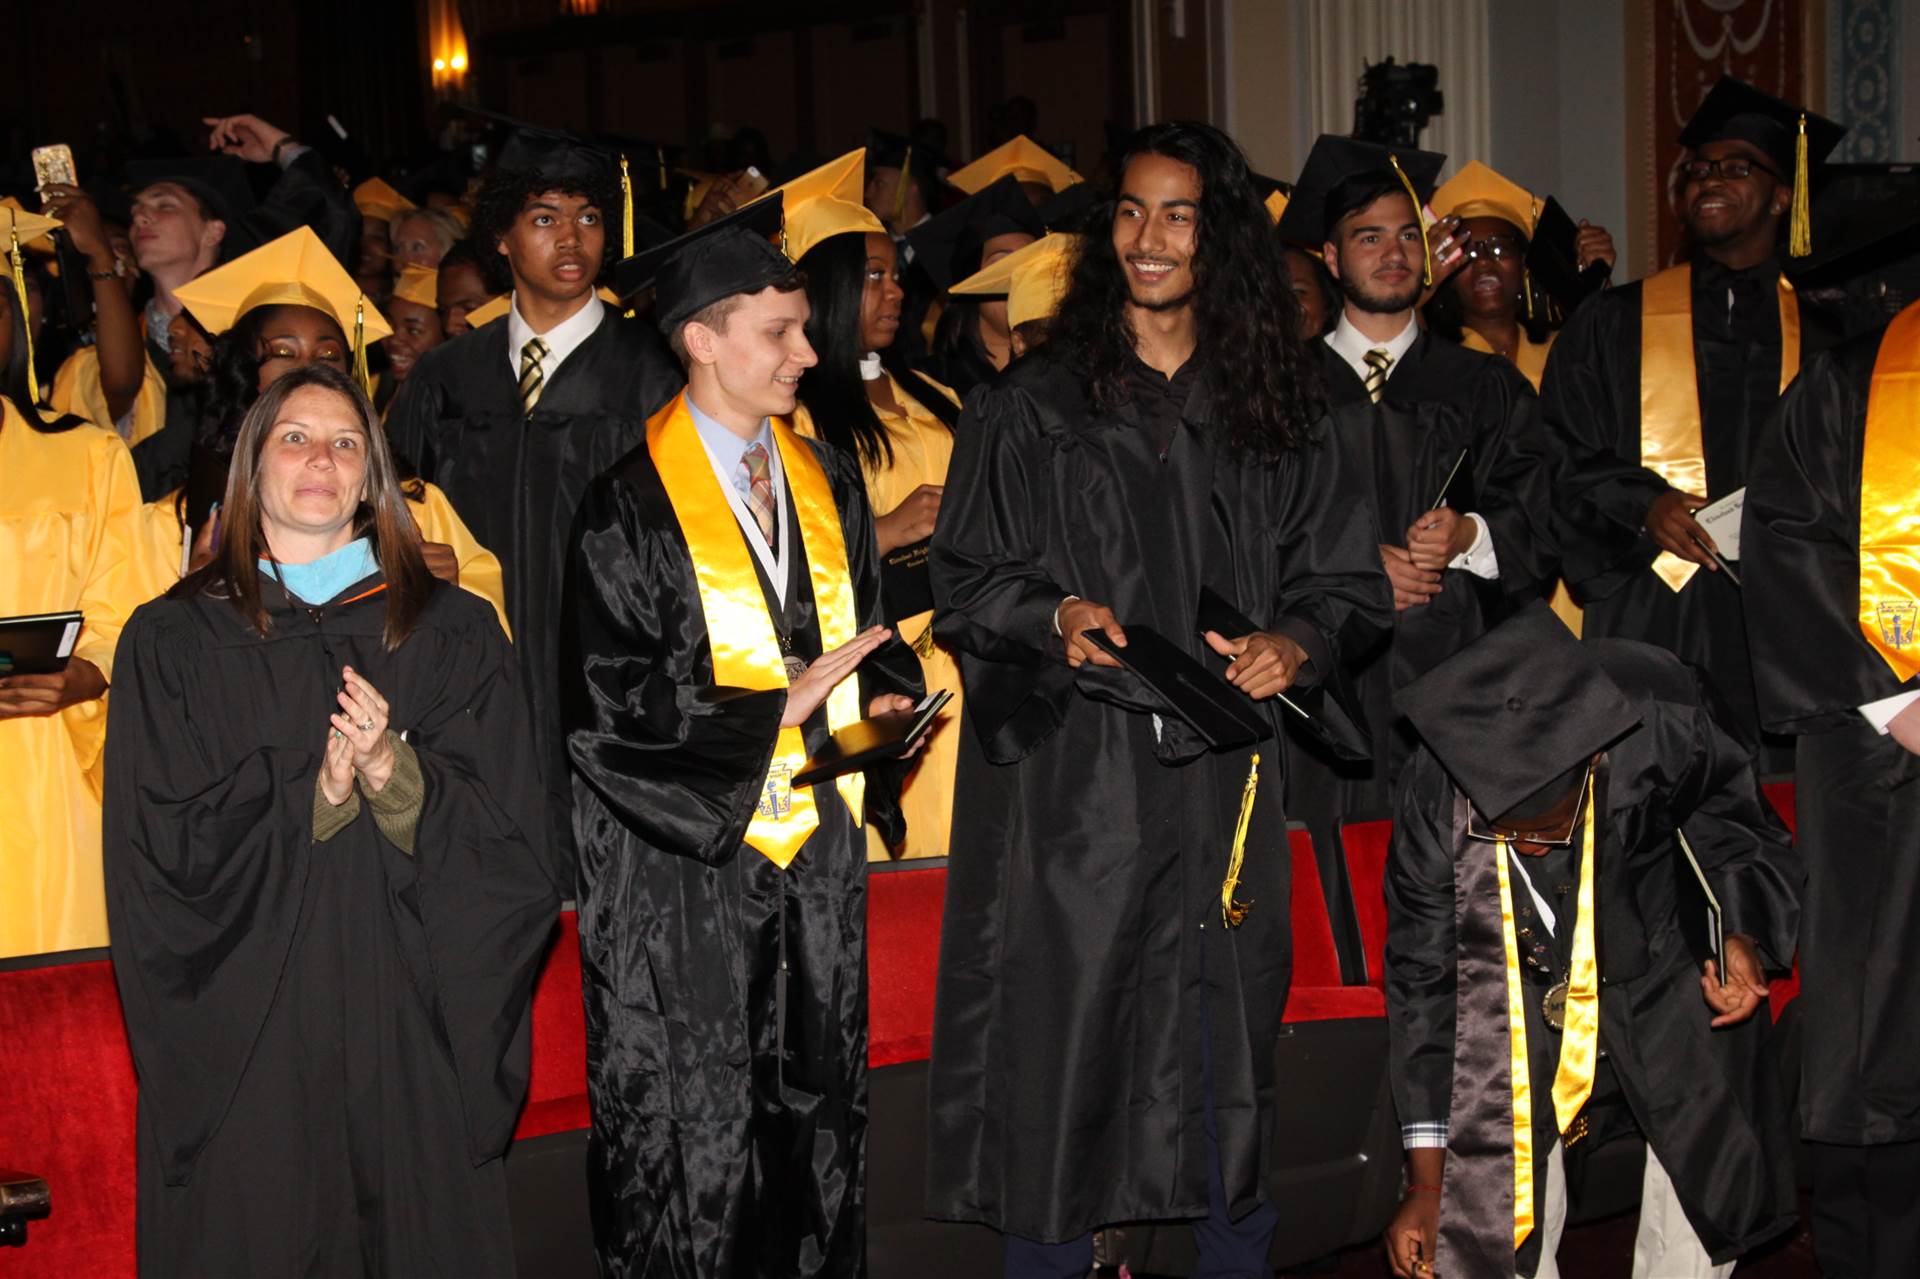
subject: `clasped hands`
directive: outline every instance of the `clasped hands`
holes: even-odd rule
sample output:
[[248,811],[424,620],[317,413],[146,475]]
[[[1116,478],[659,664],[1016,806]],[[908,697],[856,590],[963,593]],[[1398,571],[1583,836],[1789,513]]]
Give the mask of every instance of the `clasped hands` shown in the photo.
[[1393,590],[1396,611],[1402,611],[1431,601],[1442,590],[1442,572],[1454,559],[1470,550],[1478,537],[1478,523],[1448,507],[1438,507],[1419,516],[1407,530],[1405,547],[1382,544],[1378,547]]
[[390,780],[395,764],[394,750],[387,736],[389,705],[382,695],[359,673],[349,666],[342,668],[343,686],[336,698],[342,710],[333,714],[320,772],[320,791],[329,803],[337,807],[350,799],[356,773],[368,795],[380,794]]
[[[1226,681],[1256,701],[1271,697],[1290,688],[1310,656],[1294,639],[1268,631],[1230,639],[1210,630],[1203,635],[1207,643],[1219,655],[1233,659],[1226,673]],[[1076,669],[1087,664],[1108,667],[1122,666],[1118,660],[1086,638],[1084,632],[1097,629],[1105,633],[1117,647],[1126,648],[1125,632],[1108,606],[1081,599],[1071,599],[1058,608],[1057,621],[1069,666]]]

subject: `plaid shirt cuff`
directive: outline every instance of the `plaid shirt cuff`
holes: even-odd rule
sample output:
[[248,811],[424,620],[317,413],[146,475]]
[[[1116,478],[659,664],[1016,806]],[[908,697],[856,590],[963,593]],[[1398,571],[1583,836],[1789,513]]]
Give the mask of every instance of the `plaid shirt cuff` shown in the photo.
[[1440,1120],[1403,1124],[1401,1131],[1403,1149],[1446,1148],[1449,1132],[1448,1121]]

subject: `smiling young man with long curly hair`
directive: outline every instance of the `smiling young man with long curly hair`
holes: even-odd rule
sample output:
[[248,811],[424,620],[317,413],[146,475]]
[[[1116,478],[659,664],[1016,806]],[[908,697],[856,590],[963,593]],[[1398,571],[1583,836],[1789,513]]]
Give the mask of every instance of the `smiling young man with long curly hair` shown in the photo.
[[[1169,122],[1136,133],[1076,265],[1050,341],[967,402],[931,551],[940,637],[960,654],[969,703],[952,840],[931,1075],[930,1213],[989,1224],[1004,1233],[1009,1275],[1086,1274],[1094,1228],[1115,1221],[1193,1219],[1205,1274],[1261,1272],[1276,1220],[1263,1190],[1273,1091],[1271,1058],[1289,974],[1282,771],[1270,745],[1215,751],[1087,634],[1122,649],[1151,630],[1224,676],[1251,715],[1278,727],[1275,693],[1330,672],[1343,649],[1388,625],[1391,602],[1362,485],[1329,441],[1281,250],[1236,145],[1207,125]],[[1233,849],[1251,850],[1233,886]]]

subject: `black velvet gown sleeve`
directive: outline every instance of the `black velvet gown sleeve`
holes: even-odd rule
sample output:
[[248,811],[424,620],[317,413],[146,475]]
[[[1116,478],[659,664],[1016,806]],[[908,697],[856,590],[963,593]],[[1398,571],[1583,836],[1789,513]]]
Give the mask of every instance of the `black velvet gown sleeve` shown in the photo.
[[1806,733],[1861,725],[1856,708],[1903,691],[1902,682],[1863,636],[1858,622],[1860,479],[1867,392],[1880,335],[1875,333],[1811,357],[1780,406],[1777,429],[1768,432],[1756,455],[1749,483],[1741,540],[1744,597],[1757,691],[1766,726],[1780,732]]
[[[755,691],[713,685],[711,654],[687,551],[658,478],[644,489],[622,476],[608,475],[591,484],[581,507],[570,574],[568,752],[575,776],[595,792],[624,825],[651,846],[720,866],[736,856],[771,762],[787,700],[786,689]],[[685,583],[680,590],[663,590],[663,583]],[[690,665],[676,658],[697,652]]]
[[1577,587],[1603,574],[1652,562],[1657,548],[1642,533],[1648,507],[1670,487],[1653,471],[1639,464],[1639,365],[1641,288],[1635,283],[1597,297],[1579,309],[1561,332],[1550,352],[1540,391],[1542,417],[1555,471],[1555,507],[1566,576]]
[[[329,162],[317,149],[309,148],[289,161],[259,206],[243,218],[246,248],[257,247],[302,225],[309,226],[341,263],[349,265],[353,262],[361,227],[361,216],[346,187],[335,178]],[[235,244],[226,251],[229,259],[242,248]]]
[[1410,759],[1401,779],[1384,887],[1389,922],[1385,960],[1385,988],[1392,1068],[1389,1076],[1400,1123],[1444,1122],[1450,1114],[1455,1050],[1457,979],[1455,872],[1452,831],[1440,819],[1455,807],[1453,783],[1432,755],[1422,748]]
[[[163,604],[138,609],[120,638],[107,737],[103,855],[117,978],[146,1115],[157,1134],[168,1184],[184,1185],[198,1156],[219,1125],[274,998],[294,935],[308,875],[313,795],[320,758],[308,744],[264,748],[225,768],[212,757],[194,719],[224,711],[198,704],[190,670],[199,648],[178,610]],[[249,705],[253,697],[243,695],[224,714]]]
[[1689,765],[1668,802],[1672,813],[1685,815],[1680,822],[1721,906],[1724,933],[1750,936],[1758,944],[1769,969],[1781,972],[1791,968],[1799,932],[1800,904],[1806,880],[1805,866],[1783,825],[1761,792],[1751,754],[1719,725],[1708,710],[1709,696],[1703,687],[1686,711]]
[[936,606],[936,629],[941,641],[975,660],[963,660],[970,715],[996,763],[1019,758],[1061,722],[1073,685],[1073,671],[1056,657],[1061,642],[1052,629],[1056,611],[1069,593],[1039,563],[1039,541],[1052,478],[1051,455],[1034,401],[1023,389],[1002,384],[976,389],[964,405],[929,561]]
[[550,877],[543,789],[516,660],[483,600],[481,611],[466,622],[445,660],[446,681],[436,698],[412,720],[407,735],[420,764],[425,793],[411,862],[394,865],[414,871],[416,888],[399,894],[415,906],[430,968],[422,985],[434,995],[438,1025],[450,1049],[466,1117],[470,1158],[476,1165],[506,1152],[529,1079],[532,990],[561,897]]

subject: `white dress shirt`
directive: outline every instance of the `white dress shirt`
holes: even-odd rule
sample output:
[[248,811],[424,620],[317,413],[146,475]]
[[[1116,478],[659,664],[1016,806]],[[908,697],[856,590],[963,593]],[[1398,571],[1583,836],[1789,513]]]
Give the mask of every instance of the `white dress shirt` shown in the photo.
[[[1343,308],[1339,322],[1322,340],[1347,363],[1364,383],[1371,372],[1365,358],[1370,351],[1383,348],[1391,360],[1386,377],[1390,383],[1393,370],[1418,338],[1419,326],[1413,313],[1409,311],[1405,328],[1393,338],[1382,343],[1367,337],[1354,326]],[[1467,512],[1463,515],[1476,525],[1476,537],[1469,549],[1450,560],[1447,567],[1459,569],[1486,580],[1496,580],[1500,577],[1497,556],[1486,520],[1477,513]]]
[[553,377],[566,358],[596,331],[605,317],[607,306],[597,295],[591,295],[581,309],[546,333],[536,334],[518,310],[517,294],[508,312],[508,356],[511,373],[516,383],[520,380],[522,353],[528,341],[538,335],[546,343],[547,351],[540,363],[543,387],[551,384]]

